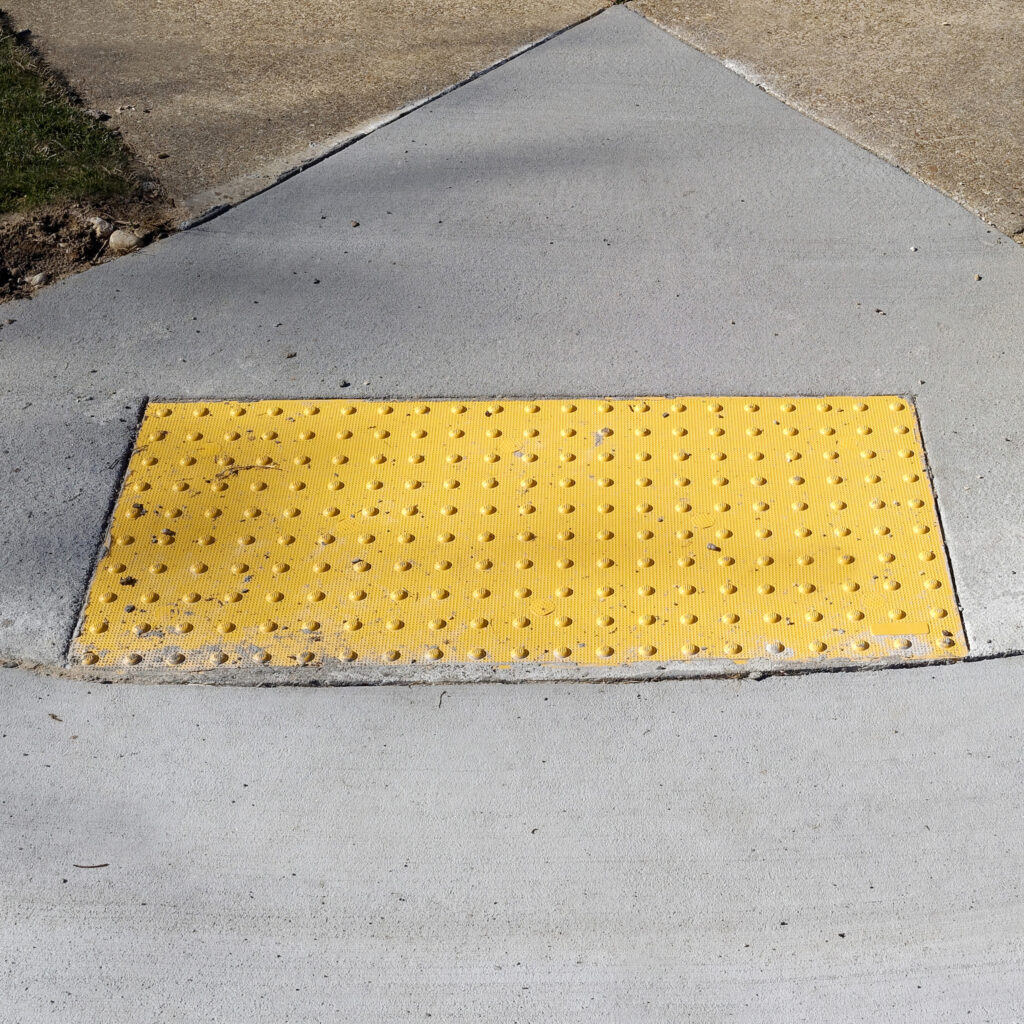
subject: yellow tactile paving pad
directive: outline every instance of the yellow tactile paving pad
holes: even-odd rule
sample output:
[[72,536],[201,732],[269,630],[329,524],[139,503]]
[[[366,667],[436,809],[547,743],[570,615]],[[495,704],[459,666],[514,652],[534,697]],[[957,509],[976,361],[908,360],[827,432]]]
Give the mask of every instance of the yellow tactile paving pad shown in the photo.
[[961,657],[966,648],[913,408],[901,397],[679,398],[395,402],[297,401],[149,405],[71,653],[74,660],[97,666],[179,666],[186,669],[228,664],[519,662],[606,664],[702,658],[790,660]]

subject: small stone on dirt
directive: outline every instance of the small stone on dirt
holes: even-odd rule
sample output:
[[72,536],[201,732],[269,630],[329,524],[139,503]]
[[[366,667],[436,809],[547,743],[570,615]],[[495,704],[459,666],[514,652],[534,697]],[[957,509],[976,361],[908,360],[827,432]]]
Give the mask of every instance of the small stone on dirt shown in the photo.
[[111,251],[117,253],[130,251],[138,247],[140,243],[140,239],[134,232],[124,229],[116,229],[109,237],[109,247]]
[[[0,217],[0,303],[12,298],[31,296],[38,286],[33,279],[34,275],[48,274],[47,284],[141,245],[150,237],[162,237],[171,228],[172,214],[169,205],[142,203],[137,196],[107,200],[102,207],[74,204],[59,208],[50,207],[25,215]],[[127,235],[124,241],[128,249],[120,249],[109,241],[112,235]],[[119,233],[115,226],[119,224],[134,226]]]
[[92,228],[95,235],[100,238],[107,238],[115,231],[114,224],[102,217],[97,216],[89,219],[88,223]]
[[33,287],[40,287],[47,284],[50,279],[49,273],[41,272],[28,277],[28,284]]

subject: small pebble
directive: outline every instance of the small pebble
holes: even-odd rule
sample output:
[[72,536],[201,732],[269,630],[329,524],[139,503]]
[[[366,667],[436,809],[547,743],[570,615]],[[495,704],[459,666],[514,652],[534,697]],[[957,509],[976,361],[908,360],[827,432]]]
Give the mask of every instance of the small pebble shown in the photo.
[[46,272],[40,272],[28,278],[28,284],[33,287],[40,287],[48,283],[50,279],[50,274]]
[[114,225],[109,221],[104,218],[96,216],[89,219],[88,223],[92,228],[95,235],[100,238],[108,238],[114,231]]
[[981,275],[977,274],[974,275],[974,280],[977,281],[981,281],[982,279]]

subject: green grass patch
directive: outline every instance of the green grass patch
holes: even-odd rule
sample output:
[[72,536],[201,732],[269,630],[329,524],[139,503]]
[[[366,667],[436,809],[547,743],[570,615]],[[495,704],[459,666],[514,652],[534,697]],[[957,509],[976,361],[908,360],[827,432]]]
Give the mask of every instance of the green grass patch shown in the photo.
[[35,56],[15,39],[6,26],[0,21],[0,213],[25,212],[58,202],[96,200],[127,195],[133,191],[132,157],[121,139],[72,102]]

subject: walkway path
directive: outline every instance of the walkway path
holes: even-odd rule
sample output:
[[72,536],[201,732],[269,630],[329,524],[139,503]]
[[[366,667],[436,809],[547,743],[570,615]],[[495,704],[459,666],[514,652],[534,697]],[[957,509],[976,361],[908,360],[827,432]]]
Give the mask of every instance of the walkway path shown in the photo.
[[0,413],[5,501],[0,508],[0,652],[45,669],[0,673],[2,803],[8,840],[0,908],[8,1015],[19,1022],[193,1020],[196,1005],[213,1020],[766,1020],[1018,1021],[1023,1000],[1020,658],[869,672],[659,683],[289,689],[116,685],[57,678],[144,398],[404,397],[636,393],[904,393],[916,396],[973,654],[1006,654],[1022,646],[1019,392],[1024,252],[958,206],[804,117],[618,7],[396,123],[221,218],[11,306],[0,340],[8,394]]

